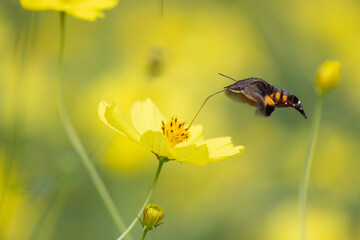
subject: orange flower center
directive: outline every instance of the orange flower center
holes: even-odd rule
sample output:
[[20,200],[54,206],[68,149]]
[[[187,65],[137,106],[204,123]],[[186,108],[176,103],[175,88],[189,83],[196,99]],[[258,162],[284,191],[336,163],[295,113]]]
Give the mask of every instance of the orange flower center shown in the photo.
[[191,136],[189,131],[190,127],[185,127],[185,121],[181,122],[178,121],[178,117],[177,116],[175,117],[171,117],[170,121],[166,123],[163,120],[162,123],[161,128],[163,133],[167,138],[169,142],[171,147],[173,147],[182,142],[190,138],[190,136]]

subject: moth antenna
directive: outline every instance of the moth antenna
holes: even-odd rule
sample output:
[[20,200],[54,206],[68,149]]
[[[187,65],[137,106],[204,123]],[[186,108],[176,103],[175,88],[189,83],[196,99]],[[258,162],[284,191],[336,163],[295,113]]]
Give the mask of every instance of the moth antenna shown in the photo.
[[217,73],[222,76],[230,79],[236,82],[237,80],[234,79],[230,77],[220,73]]
[[196,114],[188,127],[189,128],[192,124],[202,109],[207,101],[208,101],[208,99],[215,95],[216,95],[227,90],[228,89],[223,89],[225,90],[222,90],[218,92],[212,94],[208,96],[205,100]]

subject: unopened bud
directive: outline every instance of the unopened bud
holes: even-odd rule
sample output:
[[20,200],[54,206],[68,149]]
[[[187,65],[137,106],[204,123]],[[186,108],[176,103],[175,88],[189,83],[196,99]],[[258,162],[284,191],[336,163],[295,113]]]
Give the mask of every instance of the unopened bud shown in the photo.
[[164,217],[164,212],[163,208],[155,204],[148,204],[144,210],[143,213],[143,222],[144,226],[149,227],[156,227]]
[[341,65],[340,62],[336,61],[325,61],[318,69],[318,70],[316,78],[316,87],[318,91],[318,93],[322,95],[323,94],[327,92],[337,86],[339,81],[341,69]]

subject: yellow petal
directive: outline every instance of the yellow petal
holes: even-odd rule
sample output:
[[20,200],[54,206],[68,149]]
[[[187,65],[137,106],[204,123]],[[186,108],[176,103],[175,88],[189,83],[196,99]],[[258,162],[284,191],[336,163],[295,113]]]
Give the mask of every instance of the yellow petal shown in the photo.
[[98,111],[99,117],[102,121],[112,129],[119,133],[120,134],[136,142],[139,142],[140,137],[135,131],[121,111],[115,104],[111,105],[107,104],[105,101],[101,101],[99,105]]
[[52,2],[48,0],[20,0],[20,2],[23,8],[27,10],[37,11],[48,10],[56,10],[52,8],[54,8],[54,4],[50,3]]
[[66,11],[66,13],[76,18],[77,18],[88,21],[94,21],[98,18],[104,18],[104,13],[100,11],[88,10],[86,10],[70,9]]
[[138,101],[133,104],[131,108],[131,118],[134,126],[140,135],[150,130],[155,131],[160,131],[161,127],[161,120],[165,120],[163,116],[156,106],[151,100],[152,99],[148,98],[144,101]]
[[209,155],[207,146],[205,144],[201,145],[197,145],[193,144],[194,145],[189,145],[182,147],[177,147],[173,148],[174,155],[176,160],[182,162],[193,165],[202,166],[208,165],[207,164],[209,160]]
[[233,146],[233,144],[231,140],[231,137],[220,137],[222,138],[217,138],[206,140],[203,142],[207,145],[209,152],[209,156],[210,160],[208,161],[214,162],[218,161],[223,160],[229,157],[234,157],[239,155],[245,150],[244,146]]
[[21,0],[20,2],[23,8],[27,10],[38,11],[50,10],[61,11],[73,16],[84,20],[93,21],[98,17],[103,17],[104,15],[101,10],[110,9],[117,5],[117,0],[65,0],[67,1],[61,0]]
[[[90,21],[94,21],[98,18],[100,18],[104,17],[104,13],[101,11],[104,10],[113,8],[117,5],[118,1],[116,0],[71,0],[73,1],[69,1],[68,6],[66,10],[67,13],[73,16],[81,19]],[[61,0],[61,3],[65,1]]]
[[146,132],[141,136],[140,141],[143,146],[147,149],[161,156],[165,156],[169,158],[170,159],[174,159],[174,156],[172,150],[168,141],[164,135],[159,131],[151,131],[151,130]]
[[196,142],[204,140],[203,139],[203,129],[202,125],[194,125],[196,126],[191,126],[191,128],[189,130],[190,134],[190,138],[189,139],[182,142],[175,146],[179,147],[183,147],[189,145],[195,144]]
[[189,130],[189,131],[191,135],[190,134],[190,139],[188,141],[189,145],[190,144],[194,143],[202,139],[203,137],[203,129],[202,125],[194,125],[196,126],[192,126]]

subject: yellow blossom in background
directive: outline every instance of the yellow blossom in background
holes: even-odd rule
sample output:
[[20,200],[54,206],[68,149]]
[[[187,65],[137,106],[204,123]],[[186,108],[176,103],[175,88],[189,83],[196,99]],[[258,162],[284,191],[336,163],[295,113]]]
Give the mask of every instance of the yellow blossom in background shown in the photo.
[[144,101],[138,101],[133,104],[130,111],[131,119],[131,124],[118,107],[114,104],[110,105],[104,101],[100,102],[98,112],[101,120],[112,129],[131,140],[140,144],[155,154],[159,157],[166,157],[171,160],[175,160],[193,165],[204,166],[209,162],[213,162],[223,160],[229,157],[234,157],[242,153],[245,147],[241,146],[233,146],[230,137],[224,137],[205,140],[202,135],[203,130],[201,125],[192,126],[191,128],[185,126],[185,122],[178,121],[177,117],[173,117],[169,122],[165,123],[163,116],[154,103],[149,98]]
[[318,70],[316,78],[316,86],[320,94],[324,94],[338,85],[341,71],[341,66],[340,62],[336,61],[327,61],[321,65]]
[[52,10],[60,12],[64,12],[77,18],[89,21],[95,21],[99,16],[100,18],[104,17],[103,10],[114,8],[117,4],[117,0],[20,0],[22,7],[27,10],[36,11],[41,11]]
[[[308,227],[307,240],[346,240],[355,239],[351,237],[351,232],[349,228],[349,216],[340,210],[342,209],[335,205],[331,205],[326,203],[326,199],[321,205],[310,205],[307,215]],[[264,228],[262,235],[259,239],[270,240],[300,240],[298,225],[298,214],[297,210],[298,206],[297,202],[290,199],[281,203],[272,209],[272,210],[266,217]]]
[[41,207],[35,201],[29,204],[30,201],[28,197],[25,193],[25,188],[19,184],[19,171],[12,171],[9,177],[9,181],[6,186],[4,177],[5,175],[5,168],[4,164],[5,158],[5,152],[0,145],[0,216],[0,239],[20,239],[30,234],[32,229],[36,223],[38,217],[37,213],[40,212],[35,210],[34,206]]
[[105,143],[107,151],[105,155],[102,157],[104,165],[110,170],[117,176],[120,172],[122,176],[126,174],[133,174],[138,171],[142,169],[146,169],[148,167],[148,163],[147,159],[148,153],[145,149],[139,149],[138,144],[131,142],[119,135],[116,135],[112,140]]

